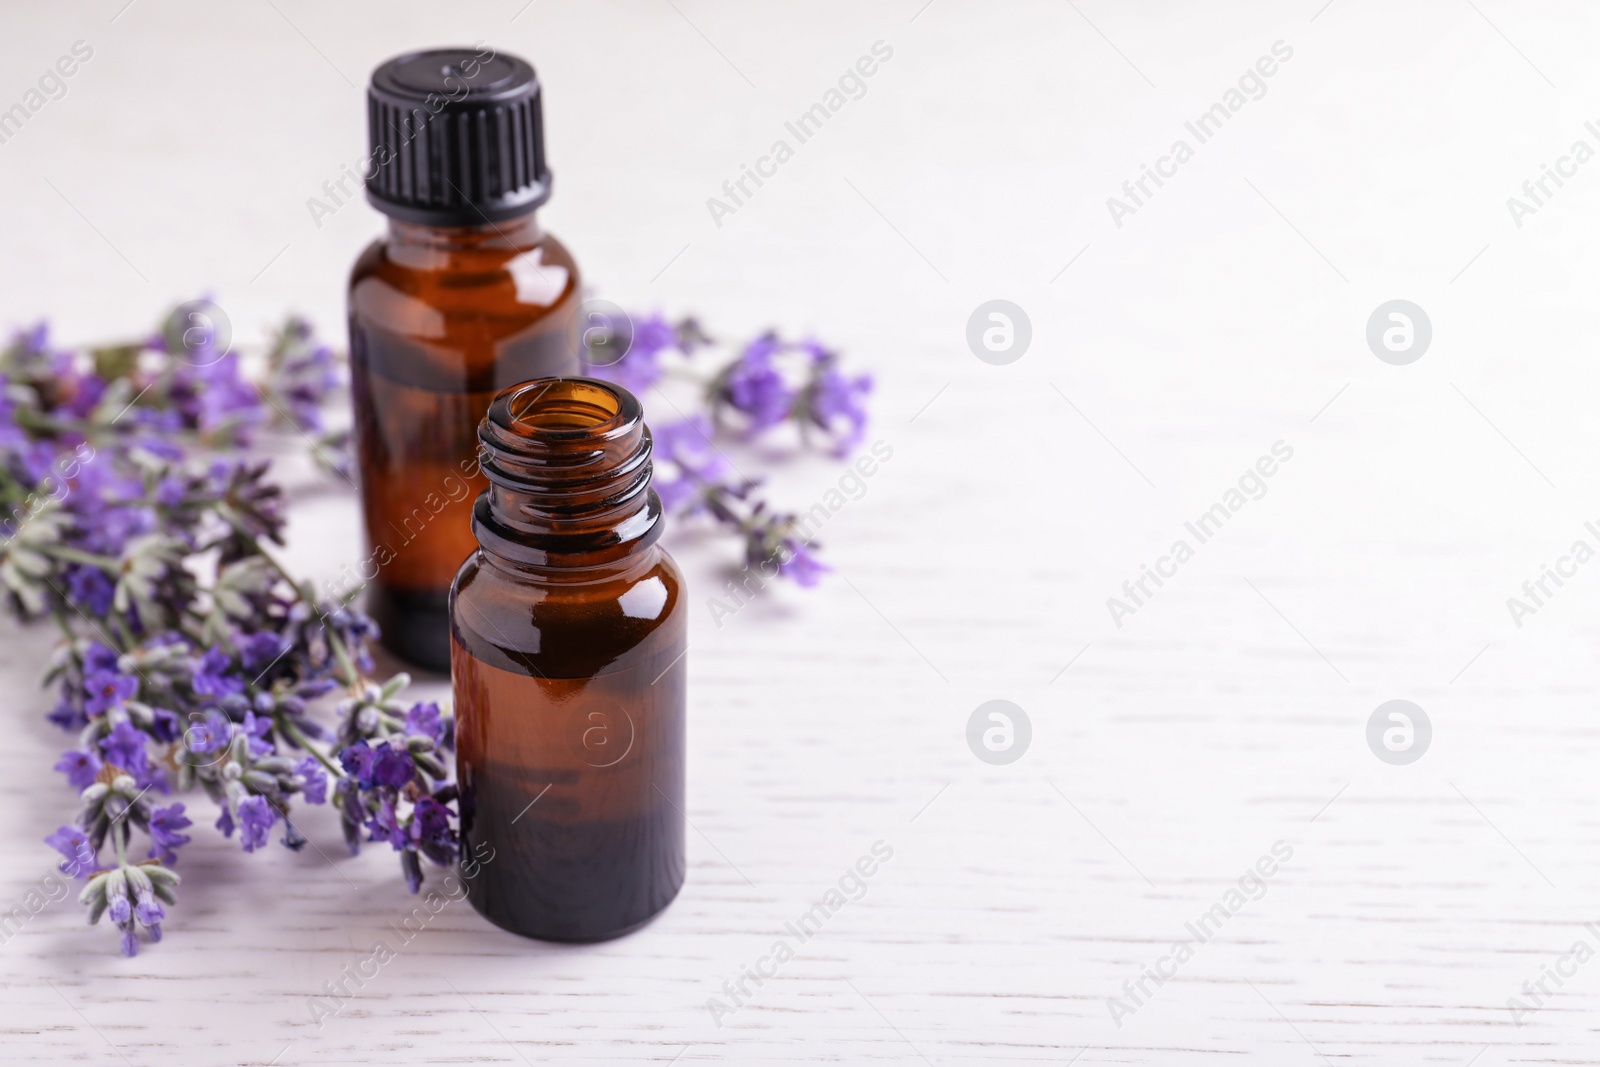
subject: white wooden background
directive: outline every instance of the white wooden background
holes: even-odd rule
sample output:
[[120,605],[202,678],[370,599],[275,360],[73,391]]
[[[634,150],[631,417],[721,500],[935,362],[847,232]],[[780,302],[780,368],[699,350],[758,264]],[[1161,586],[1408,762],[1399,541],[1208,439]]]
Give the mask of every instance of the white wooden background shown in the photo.
[[[451,4],[102,1],[3,7],[0,104],[7,107],[80,38],[95,55],[0,153],[0,320],[51,318],[70,342],[144,329],[166,302],[211,291],[247,339],[289,307],[341,337],[344,271],[382,220],[357,203],[314,226],[304,202],[363,152],[366,72],[403,48],[483,40],[530,57],[544,79],[556,195],[546,214],[602,294],[635,308],[698,313],[721,332],[814,330],[878,377],[873,431],[895,454],[822,534],[835,573],[818,591],[777,590],[716,629],[703,603],[736,557],[728,543],[683,531],[673,543],[693,582],[689,882],[656,923],[623,941],[576,949],[516,940],[452,903],[319,1028],[307,1005],[413,907],[389,854],[344,858],[327,811],[306,817],[316,848],[248,855],[198,827],[163,943],[128,961],[68,903],[49,907],[0,948],[4,1063],[194,1064],[864,1062],[1526,1064],[1600,1062],[1600,963],[1585,962],[1519,1027],[1507,1006],[1600,920],[1598,564],[1580,571],[1519,629],[1504,604],[1600,518],[1595,229],[1600,162],[1587,163],[1518,227],[1505,204],[1600,119],[1600,14],[1576,2],[977,3],[973,0],[744,5],[710,0],[504,0]],[[12,725],[0,753],[0,901],[9,909],[51,868],[41,839],[73,806],[51,764],[63,745],[35,683],[49,635],[9,630],[1,648]],[[1150,603],[1118,629],[1104,603],[1280,439],[1295,457]],[[880,838],[895,850],[868,888],[720,1028],[705,1005]],[[894,57],[749,203],[715,226],[704,204],[881,39]],[[1294,859],[1121,1028],[1106,1005],[1279,839]],[[1105,203],[1281,39],[1294,57],[1119,229]],[[324,578],[360,555],[350,494],[297,474],[291,563]],[[999,296],[1028,311],[1033,347],[1010,367],[981,364],[962,336],[973,308]],[[1392,768],[1365,747],[1367,716],[1394,697],[1425,707],[1435,738],[1420,762]],[[1415,365],[1381,364],[1363,341],[1368,315],[1394,297],[1426,308],[1435,340]],[[990,768],[966,748],[967,716],[996,697],[1024,707],[1035,736],[1020,762]],[[808,507],[839,477],[828,461],[780,463],[771,498]]]

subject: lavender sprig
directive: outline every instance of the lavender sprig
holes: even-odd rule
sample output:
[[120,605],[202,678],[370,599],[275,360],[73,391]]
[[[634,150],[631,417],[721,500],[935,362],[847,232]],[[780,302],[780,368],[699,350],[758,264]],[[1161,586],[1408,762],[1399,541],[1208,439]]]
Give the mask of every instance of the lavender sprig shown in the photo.
[[[308,433],[322,428],[320,405],[336,384],[327,348],[315,344],[306,325],[291,319],[268,351],[268,375],[258,385],[242,377],[235,354],[217,352],[204,331],[95,350],[83,358],[55,350],[42,329],[19,335],[0,355],[5,404],[0,411],[0,499],[11,503],[0,545],[0,595],[20,618],[52,617],[65,638],[47,679],[60,691],[51,719],[77,736],[56,766],[80,793],[80,815],[46,839],[65,856],[61,869],[85,880],[82,898],[92,922],[106,915],[119,927],[123,952],[134,954],[143,938],[156,939],[178,883],[175,866],[192,824],[184,804],[156,805],[171,790],[202,789],[217,806],[216,828],[252,853],[283,823],[282,844],[297,849],[307,841],[291,815],[296,803],[327,803],[330,780],[346,780],[330,732],[310,713],[314,702],[338,689],[360,694],[370,687],[372,623],[346,602],[325,602],[285,572],[268,547],[282,542],[282,491],[268,479],[268,464],[229,454],[274,420]],[[423,807],[429,858],[448,863],[454,814]],[[442,777],[449,774],[431,739],[415,759]],[[416,850],[402,851],[402,866],[415,886]]]

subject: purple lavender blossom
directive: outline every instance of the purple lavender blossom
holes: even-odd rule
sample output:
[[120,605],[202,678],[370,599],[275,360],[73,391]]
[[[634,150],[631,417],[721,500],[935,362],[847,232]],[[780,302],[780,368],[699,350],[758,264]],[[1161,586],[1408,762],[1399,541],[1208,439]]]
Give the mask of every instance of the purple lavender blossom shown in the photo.
[[107,916],[111,921],[120,925],[129,924],[132,918],[132,906],[126,891],[126,878],[119,869],[108,882],[106,892],[108,904]]
[[276,396],[273,404],[292,425],[307,434],[321,433],[324,427],[323,410],[330,396],[343,387],[338,358],[329,346],[315,342],[310,324],[295,317],[286,324],[269,354],[267,375],[262,388],[269,397]]
[[408,711],[405,720],[405,729],[407,733],[427,737],[437,743],[444,734],[444,727],[437,702],[418,702]]
[[811,552],[809,547],[806,543],[788,539],[785,544],[789,551],[787,560],[779,562],[779,572],[795,581],[803,587],[813,587],[819,583],[821,574],[831,571],[831,568],[820,562]]
[[322,767],[314,757],[304,757],[296,766],[295,771],[303,780],[302,795],[308,803],[320,805],[327,801],[328,778]]
[[679,346],[679,334],[677,328],[668,322],[663,315],[658,312],[647,317],[634,319],[633,347],[630,351],[645,351],[653,355]]
[[84,685],[85,693],[84,710],[89,717],[98,717],[115,707],[120,707],[125,701],[134,697],[140,688],[137,676],[123,674],[114,670],[99,668],[87,672]]
[[157,707],[151,707],[152,721],[148,730],[157,742],[170,743],[176,741],[179,736],[179,721],[176,713],[168,709]]
[[375,753],[366,741],[360,741],[341,750],[337,757],[345,772],[361,785],[370,787],[372,783],[372,766]]
[[267,843],[269,832],[280,814],[264,796],[252,795],[239,802],[238,807],[241,843],[245,852],[251,852]]
[[154,858],[159,858],[163,864],[170,865],[175,863],[177,858],[175,850],[189,842],[191,838],[180,831],[193,825],[191,820],[185,816],[185,805],[180,802],[168,806],[155,808],[152,812],[149,821],[149,830],[152,840],[149,855]]
[[182,504],[188,493],[187,483],[183,479],[169,475],[163,477],[158,481],[155,495],[157,503],[166,508],[177,508]]
[[93,868],[95,852],[86,833],[77,827],[60,826],[57,831],[45,838],[45,842],[65,857],[58,867],[62,872],[74,877],[80,877],[85,875]]
[[6,376],[0,374],[0,448],[9,453],[26,448],[29,443],[28,435],[16,422],[16,403],[7,395],[10,383]]
[[662,377],[661,354],[677,345],[677,330],[658,312],[646,318],[633,320],[631,342],[625,357],[609,368],[615,381],[636,394],[641,393],[654,385]]
[[66,410],[76,417],[82,419],[88,419],[104,398],[109,388],[109,383],[99,376],[94,374],[74,375],[71,399],[65,405]]
[[417,851],[408,848],[401,851],[401,862],[402,872],[410,892],[415,893],[419,892],[422,884],[423,878]]
[[71,750],[63,754],[53,769],[65,774],[69,783],[73,788],[81,791],[93,783],[103,764],[97,755],[91,751]]
[[66,569],[68,599],[98,618],[106,617],[111,611],[115,586],[110,577],[97,567],[72,562]]
[[751,342],[727,373],[722,386],[722,398],[724,403],[748,417],[749,432],[753,434],[787,419],[797,396],[775,365],[776,356],[781,352],[782,346],[776,335],[769,333]]
[[372,768],[372,782],[376,785],[397,789],[404,787],[416,774],[415,762],[405,750],[385,742],[376,748]]
[[239,652],[242,665],[246,672],[259,672],[276,664],[290,649],[290,644],[281,634],[268,631],[234,635],[234,643]]
[[142,889],[138,895],[133,914],[139,923],[153,929],[167,916],[163,907],[155,898],[153,892],[149,889]]
[[664,424],[653,431],[656,476],[653,485],[667,513],[678,513],[687,504],[686,515],[696,510],[703,488],[721,483],[728,471],[728,463],[712,442],[712,426],[705,416],[697,415],[688,419]]
[[270,717],[256,715],[255,711],[247,711],[243,722],[235,728],[236,732],[248,738],[248,748],[252,758],[259,759],[273,752],[273,745],[270,739],[273,725]]
[[834,436],[836,455],[845,455],[859,443],[865,434],[868,416],[864,401],[874,385],[872,375],[864,374],[851,379],[830,365],[824,368],[811,383],[805,394],[805,411],[810,422]]
[[73,699],[81,700],[83,696],[79,693],[71,697],[64,694],[55,707],[47,716],[48,720],[65,730],[74,730],[86,725],[87,719],[79,708],[74,706]]
[[418,848],[434,862],[445,865],[453,861],[456,849],[455,837],[450,821],[451,811],[432,797],[425,796],[418,799],[414,806],[409,835]]
[[204,696],[221,697],[245,692],[245,680],[234,675],[235,668],[230,658],[220,645],[213,645],[200,659],[195,668],[192,685],[195,692]]
[[144,485],[141,479],[119,471],[112,463],[96,462],[82,465],[77,475],[75,491],[67,496],[65,506],[70,513],[81,517],[81,547],[86,551],[115,558],[120,556],[131,539],[154,531],[158,523],[154,510],[143,504]]
[[374,808],[365,824],[371,841],[387,841],[394,849],[404,849],[410,840],[407,832],[400,824],[396,802],[393,798],[383,797]]
[[238,353],[231,352],[207,362],[179,366],[172,377],[171,402],[188,424],[204,432],[216,430],[231,424],[247,428],[265,420],[265,414],[258,389],[241,376]]
[[84,655],[84,668],[86,672],[101,671],[115,671],[120,658],[119,654],[112,648],[97,641],[92,641],[87,645]]
[[151,769],[146,748],[148,736],[125,720],[116,723],[108,735],[101,740],[100,744],[105,761],[136,777],[146,774]]
[[355,777],[358,783],[365,788],[380,786],[398,789],[406,785],[416,775],[415,763],[407,752],[386,742],[373,747],[363,740],[342,750],[339,758],[346,771]]
[[289,379],[283,392],[286,407],[293,423],[302,430],[308,432],[321,432],[323,428],[323,407],[328,395],[340,387],[341,383],[336,367],[332,349],[325,345],[317,345],[303,358],[286,365],[285,372]]
[[668,350],[679,346],[679,333],[660,313],[632,320],[624,313],[620,318],[592,307],[588,312],[591,324],[584,334],[586,372],[596,377],[615,382],[631,392],[641,395],[662,377],[661,355]]
[[219,712],[213,710],[201,718],[192,722],[185,732],[184,737],[185,744],[193,753],[206,754],[216,751],[226,745],[231,735],[231,723]]

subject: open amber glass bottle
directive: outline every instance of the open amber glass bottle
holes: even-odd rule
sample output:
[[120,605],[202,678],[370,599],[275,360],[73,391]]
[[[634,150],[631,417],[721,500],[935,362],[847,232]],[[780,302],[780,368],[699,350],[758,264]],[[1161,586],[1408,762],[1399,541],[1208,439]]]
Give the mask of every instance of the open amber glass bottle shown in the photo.
[[679,568],[659,545],[663,513],[651,481],[651,439],[637,398],[614,384],[585,377],[534,380],[498,394],[481,426],[482,468],[490,486],[476,501],[471,525],[480,547],[459,570],[451,596],[452,654],[463,853],[488,857],[465,882],[469,901],[487,918],[512,932],[548,940],[588,941],[617,936],[643,924],[672,900],[684,878],[685,605]]
[[384,646],[412,663],[443,671],[449,664],[448,592],[453,575],[475,546],[470,527],[472,501],[485,485],[477,466],[477,427],[497,391],[531,378],[577,371],[576,312],[580,279],[571,254],[538,226],[534,212],[549,196],[550,176],[544,157],[539,83],[527,62],[486,48],[437,50],[397,56],[374,71],[368,97],[372,156],[366,181],[368,200],[391,218],[389,232],[360,255],[350,278],[349,317],[354,419],[368,551],[357,576],[368,584],[368,610],[380,625]]

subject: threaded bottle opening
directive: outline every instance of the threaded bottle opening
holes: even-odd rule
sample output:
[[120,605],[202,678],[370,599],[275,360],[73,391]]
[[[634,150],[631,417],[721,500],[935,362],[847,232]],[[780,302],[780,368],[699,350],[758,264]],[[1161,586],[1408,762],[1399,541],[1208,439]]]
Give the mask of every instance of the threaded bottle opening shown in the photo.
[[597,430],[622,414],[623,403],[616,391],[592,380],[578,379],[545,379],[513,389],[507,403],[507,415],[512,426],[534,435],[572,431],[580,433]]
[[482,470],[490,485],[474,509],[474,530],[482,547],[494,554],[531,565],[571,563],[581,558],[603,563],[653,542],[660,535],[661,503],[650,487],[652,442],[638,399],[616,384],[586,377],[539,378],[504,390],[494,398],[480,428]]

